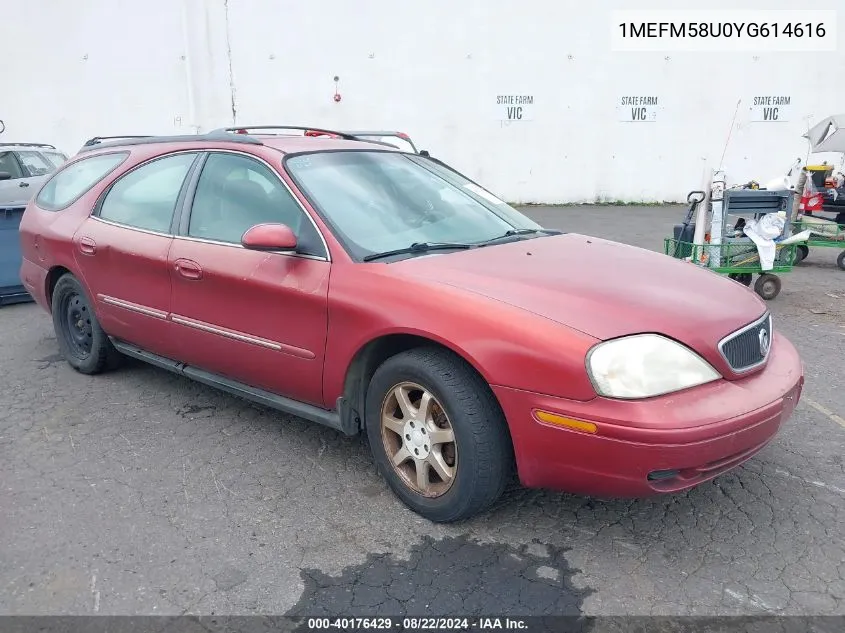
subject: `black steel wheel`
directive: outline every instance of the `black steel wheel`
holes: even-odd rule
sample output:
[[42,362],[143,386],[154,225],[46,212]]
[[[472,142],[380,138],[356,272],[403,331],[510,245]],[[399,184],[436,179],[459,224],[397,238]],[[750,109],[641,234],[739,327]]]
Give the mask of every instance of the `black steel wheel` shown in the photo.
[[71,274],[66,274],[57,282],[52,295],[52,314],[55,332],[62,355],[73,368],[84,374],[95,374],[117,365],[121,355],[113,346],[97,320],[94,310],[80,282]]
[[769,273],[763,273],[758,278],[754,285],[755,292],[765,300],[771,300],[778,296],[781,289],[781,282],[779,276]]

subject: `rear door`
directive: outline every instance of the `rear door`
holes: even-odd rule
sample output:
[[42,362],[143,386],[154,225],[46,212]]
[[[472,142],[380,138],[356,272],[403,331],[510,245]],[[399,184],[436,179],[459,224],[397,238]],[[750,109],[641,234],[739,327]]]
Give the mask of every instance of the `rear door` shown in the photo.
[[142,163],[116,179],[99,199],[92,214],[81,226],[74,236],[75,257],[96,302],[102,326],[111,335],[166,357],[174,357],[176,348],[170,316],[170,277],[168,267],[168,256],[173,240],[174,212],[184,198],[188,178],[199,155],[195,150],[165,155]]
[[[178,358],[186,363],[258,388],[322,407],[322,372],[327,330],[327,305],[330,264],[326,245],[310,217],[305,212],[276,172],[266,162],[240,152],[211,151],[192,188],[169,259],[172,289],[171,318],[177,325]],[[291,254],[246,250],[240,243],[244,231],[260,223],[282,223],[290,227],[298,237],[299,253]]]

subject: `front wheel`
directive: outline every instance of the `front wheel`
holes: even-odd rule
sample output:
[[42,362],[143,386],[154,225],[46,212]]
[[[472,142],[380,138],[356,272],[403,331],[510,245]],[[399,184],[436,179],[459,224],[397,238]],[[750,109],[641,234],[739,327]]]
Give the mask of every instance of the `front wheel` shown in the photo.
[[379,470],[395,493],[409,508],[432,521],[445,523],[466,519],[485,509],[500,497],[512,471],[512,450],[506,421],[488,385],[459,358],[447,351],[434,348],[417,348],[391,357],[377,369],[368,388],[366,407],[366,428],[373,457]]
[[755,292],[765,300],[771,300],[778,296],[781,289],[781,282],[779,276],[769,273],[764,273],[759,276],[755,284]]
[[839,255],[837,259],[837,265],[841,270],[845,270],[845,251],[842,251]]
[[52,316],[55,332],[62,355],[73,368],[84,374],[95,374],[118,365],[120,356],[99,324],[91,304],[80,282],[71,274],[65,274],[57,282],[52,295]]
[[798,245],[795,251],[794,264],[796,265],[804,260],[809,255],[809,250],[808,246],[804,245]]

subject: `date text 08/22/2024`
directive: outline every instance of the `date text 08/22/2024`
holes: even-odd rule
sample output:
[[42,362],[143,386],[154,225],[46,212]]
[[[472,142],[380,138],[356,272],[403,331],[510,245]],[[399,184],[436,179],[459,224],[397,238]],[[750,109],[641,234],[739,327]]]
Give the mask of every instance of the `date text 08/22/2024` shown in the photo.
[[361,617],[331,617],[327,618],[308,618],[307,627],[309,631],[356,630],[429,631],[508,630],[524,630],[528,628],[527,624],[524,619],[504,617],[476,617],[472,618],[460,617],[451,618],[447,617],[406,617],[402,618],[378,617],[369,618]]

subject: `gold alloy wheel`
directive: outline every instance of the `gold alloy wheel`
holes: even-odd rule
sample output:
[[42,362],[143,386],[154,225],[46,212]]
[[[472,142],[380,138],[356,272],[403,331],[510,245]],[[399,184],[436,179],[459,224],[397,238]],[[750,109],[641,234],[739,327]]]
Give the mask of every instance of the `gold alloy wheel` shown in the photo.
[[381,412],[381,435],[386,454],[396,472],[412,490],[427,497],[439,497],[448,491],[454,481],[457,471],[457,450],[453,428],[443,408],[431,392],[415,383],[403,382],[390,389],[383,401]]

